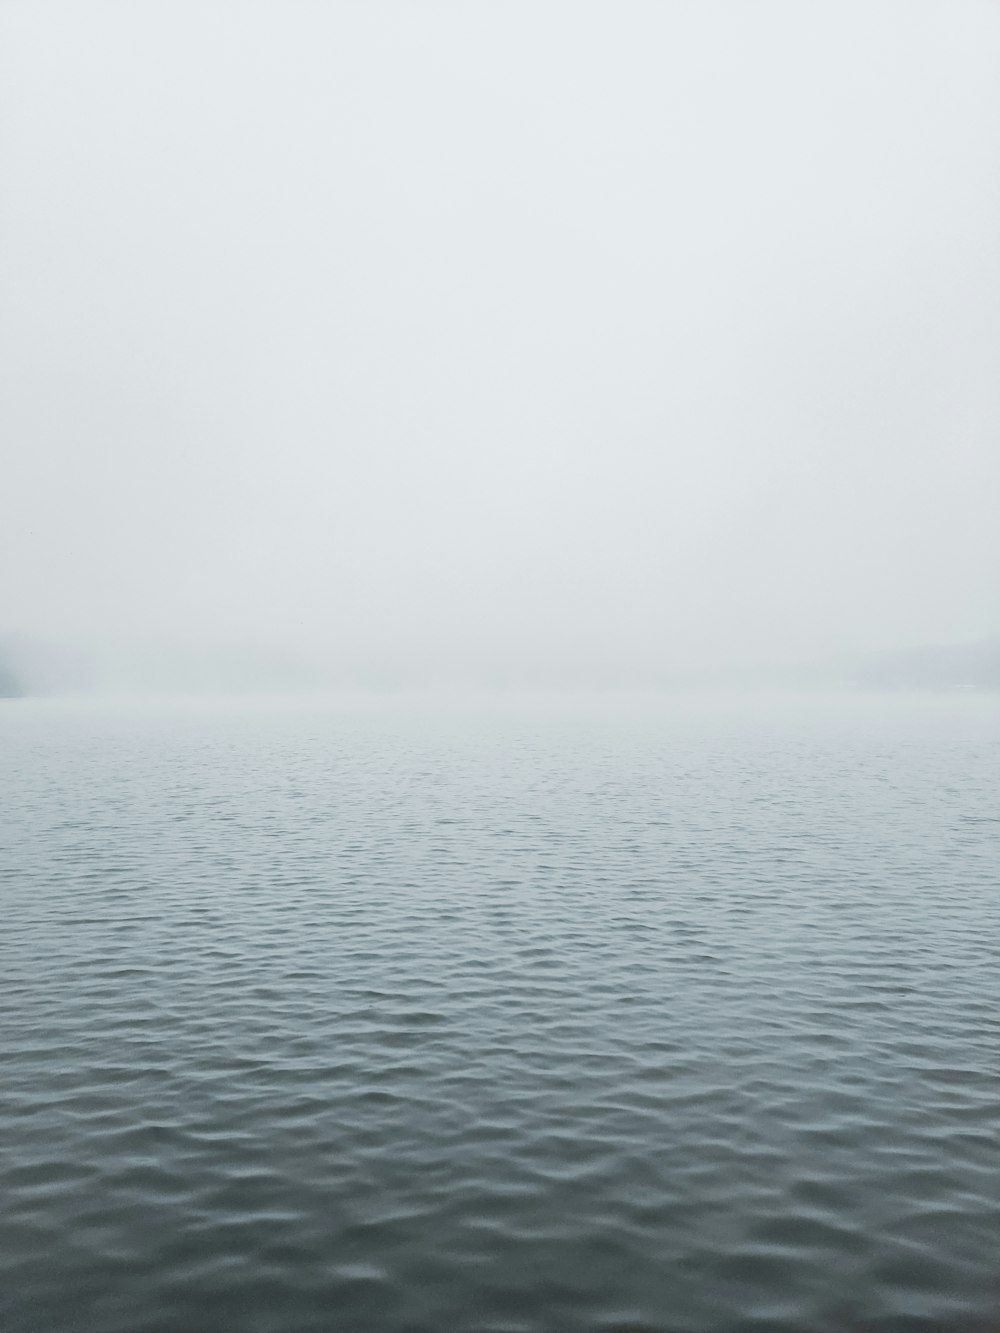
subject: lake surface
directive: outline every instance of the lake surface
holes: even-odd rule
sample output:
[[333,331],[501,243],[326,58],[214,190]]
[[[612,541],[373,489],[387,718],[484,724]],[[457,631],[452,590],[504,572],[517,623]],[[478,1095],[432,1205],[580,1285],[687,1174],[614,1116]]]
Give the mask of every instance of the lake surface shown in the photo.
[[1000,1323],[1000,699],[966,696],[817,699],[411,702],[384,700],[150,705],[4,701],[0,707],[0,942],[3,1072],[0,1087],[0,1327],[7,1333],[442,1333],[984,1330]]

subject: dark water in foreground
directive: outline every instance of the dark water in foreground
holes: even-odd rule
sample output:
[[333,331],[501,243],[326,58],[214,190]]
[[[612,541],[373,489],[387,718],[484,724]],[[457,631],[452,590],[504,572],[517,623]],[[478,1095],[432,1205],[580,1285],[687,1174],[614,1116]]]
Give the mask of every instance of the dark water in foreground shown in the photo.
[[1000,1326],[1000,709],[996,698],[891,698],[798,701],[463,705],[311,704],[103,708],[13,701],[0,707],[2,1070],[0,1121],[0,1327],[6,1333],[250,1333],[586,1330],[968,1330]]

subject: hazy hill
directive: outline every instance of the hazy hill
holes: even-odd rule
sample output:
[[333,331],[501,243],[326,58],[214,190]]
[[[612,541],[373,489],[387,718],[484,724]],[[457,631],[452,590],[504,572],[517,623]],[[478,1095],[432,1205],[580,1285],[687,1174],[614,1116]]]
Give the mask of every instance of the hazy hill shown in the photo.
[[24,691],[19,678],[11,665],[0,654],[0,698],[12,698],[21,697]]
[[73,693],[92,688],[94,684],[93,671],[86,654],[59,644],[18,636],[0,636],[0,698],[14,698],[28,696]]
[[985,690],[1000,689],[1000,639],[990,639],[971,644],[949,645],[930,645],[867,656],[856,663],[850,674],[850,683],[867,688],[935,690],[953,690],[968,689]]
[[490,661],[453,664],[451,673],[417,661],[397,664],[372,662],[365,667],[331,656],[302,654],[259,646],[108,645],[86,649],[9,636],[0,638],[0,698],[70,694],[79,692],[226,695],[253,693],[298,693],[340,689],[448,687],[449,683],[487,688],[590,689],[647,688],[672,690],[813,690],[836,689],[953,691],[1000,689],[1000,638],[959,645],[932,645],[802,664],[774,663],[683,671],[622,666],[617,672],[543,670],[526,663]]

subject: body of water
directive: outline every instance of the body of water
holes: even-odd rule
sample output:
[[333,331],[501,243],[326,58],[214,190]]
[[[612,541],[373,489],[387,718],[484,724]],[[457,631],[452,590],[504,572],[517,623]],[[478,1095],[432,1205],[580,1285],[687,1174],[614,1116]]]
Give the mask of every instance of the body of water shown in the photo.
[[7,1333],[605,1333],[989,1329],[1000,1304],[1000,700],[969,695],[766,699],[259,702],[173,705],[6,701],[0,707],[0,942],[3,1075],[0,1087],[0,1327]]

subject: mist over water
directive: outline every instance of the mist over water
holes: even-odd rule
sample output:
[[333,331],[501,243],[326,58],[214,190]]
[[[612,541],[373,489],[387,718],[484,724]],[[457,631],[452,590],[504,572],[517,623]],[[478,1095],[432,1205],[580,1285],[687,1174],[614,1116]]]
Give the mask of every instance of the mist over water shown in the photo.
[[1000,1327],[999,1037],[1000,457],[1000,8],[984,0],[626,3],[5,0],[0,7],[0,1002],[0,1329],[12,1333],[977,1333]]

